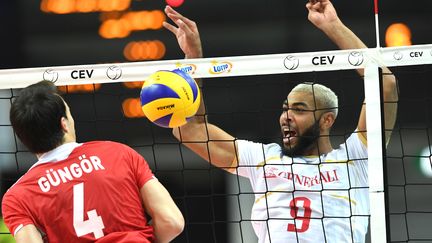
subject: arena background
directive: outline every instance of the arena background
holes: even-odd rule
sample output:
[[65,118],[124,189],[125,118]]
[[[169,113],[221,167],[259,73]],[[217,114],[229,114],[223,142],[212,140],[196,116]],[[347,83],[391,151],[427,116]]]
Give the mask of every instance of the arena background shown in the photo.
[[[186,230],[175,242],[251,242],[255,239],[247,218],[250,213],[251,195],[246,193],[238,195],[239,187],[243,192],[248,190],[247,181],[228,174],[212,167],[182,147],[172,138],[170,130],[159,128],[147,122],[145,118],[126,119],[122,114],[121,103],[125,98],[138,96],[140,89],[127,89],[121,84],[104,85],[94,93],[75,93],[66,95],[76,120],[78,142],[100,139],[123,142],[132,146],[145,156],[158,177],[167,187],[184,213],[187,223]],[[105,39],[99,36],[100,13],[47,14],[40,11],[40,1],[21,1],[0,1],[1,47],[0,69],[12,68],[124,62],[123,49],[130,41],[159,40],[165,44],[166,52],[162,59],[181,59],[183,56],[173,35],[164,29],[132,32],[127,38]],[[229,0],[211,1],[185,0],[178,10],[198,23],[205,56],[210,57],[336,50],[338,48],[308,21],[304,1],[292,1],[274,0],[270,2],[251,0],[246,2]],[[236,136],[266,142],[279,141],[278,119],[281,103],[289,90],[296,84],[303,81],[315,81],[323,83],[334,89],[340,98],[341,112],[334,131],[333,144],[340,142],[344,135],[355,128],[360,105],[364,97],[362,81],[353,70],[333,72],[241,77],[205,80],[205,98],[211,120]],[[399,81],[401,99],[397,124],[388,152],[389,199],[392,241],[432,242],[432,233],[428,228],[432,219],[431,179],[420,172],[415,165],[420,150],[430,145],[429,136],[432,125],[432,104],[430,96],[431,66],[393,68]],[[396,0],[380,1],[380,32],[383,47],[386,28],[392,23],[405,22],[411,29],[413,44],[426,44],[432,42],[431,20],[432,2],[424,0],[412,2]],[[0,94],[0,181],[1,196],[35,160],[19,142],[17,147],[8,120],[11,90],[2,90]],[[333,2],[342,20],[370,47],[375,47],[373,1],[344,1],[338,0]],[[131,11],[163,9],[165,2],[153,0],[132,1]],[[0,242],[6,242],[6,235],[0,234]]]

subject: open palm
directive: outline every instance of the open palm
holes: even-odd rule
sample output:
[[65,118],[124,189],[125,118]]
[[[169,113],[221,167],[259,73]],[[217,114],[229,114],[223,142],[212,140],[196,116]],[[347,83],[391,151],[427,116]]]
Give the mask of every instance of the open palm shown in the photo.
[[179,13],[170,7],[168,5],[165,9],[165,12],[167,15],[177,26],[172,25],[166,22],[163,23],[164,27],[172,32],[176,37],[179,45],[182,50],[185,54],[187,58],[201,58],[203,54],[202,53],[202,49],[201,42],[197,26],[195,22],[183,16]]

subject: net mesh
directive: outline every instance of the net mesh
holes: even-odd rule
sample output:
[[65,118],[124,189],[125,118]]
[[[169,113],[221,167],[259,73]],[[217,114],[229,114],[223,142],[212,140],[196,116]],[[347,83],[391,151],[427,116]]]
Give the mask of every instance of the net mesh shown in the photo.
[[[251,225],[258,220],[251,217],[251,210],[256,194],[246,179],[236,174],[230,174],[209,164],[174,139],[170,130],[158,127],[143,118],[126,118],[121,102],[128,98],[137,98],[140,89],[127,89],[120,83],[104,84],[95,91],[87,93],[73,93],[66,91],[65,97],[75,118],[78,141],[82,142],[94,140],[111,140],[128,144],[144,156],[157,177],[168,190],[183,213],[186,221],[185,231],[173,242],[256,242],[256,238]],[[387,164],[385,185],[390,231],[388,238],[392,242],[417,242],[432,241],[432,237],[428,226],[432,219],[432,197],[427,193],[432,186],[431,151],[432,102],[429,94],[431,71],[430,65],[391,67],[398,80],[400,95],[397,123],[386,153]],[[282,102],[290,90],[298,83],[307,81],[321,83],[332,89],[339,96],[339,114],[331,134],[331,142],[335,148],[346,139],[355,129],[364,96],[363,80],[352,70],[327,71],[241,76],[205,80],[203,91],[209,119],[235,137],[266,143],[280,143],[281,137],[278,119],[281,113]],[[18,89],[2,89],[0,93],[0,110],[4,115],[0,116],[0,176],[1,196],[37,159],[30,154],[15,136],[9,122],[8,113],[13,97],[20,94]],[[0,242],[13,242],[5,227],[0,225]],[[285,193],[276,191],[268,191],[260,193]],[[353,215],[345,217],[351,220]],[[368,235],[367,242],[371,241]]]
[[427,193],[431,188],[431,147],[432,105],[430,95],[427,91],[430,87],[430,79],[432,74],[430,70],[431,65],[421,65],[409,67],[398,67],[393,69],[400,81],[399,85],[401,97],[399,104],[398,122],[387,150],[387,169],[388,179],[387,184],[391,239],[394,242],[428,242],[432,240],[432,236],[431,232],[427,230],[427,222],[431,222],[432,218],[432,209],[431,205],[432,199]]

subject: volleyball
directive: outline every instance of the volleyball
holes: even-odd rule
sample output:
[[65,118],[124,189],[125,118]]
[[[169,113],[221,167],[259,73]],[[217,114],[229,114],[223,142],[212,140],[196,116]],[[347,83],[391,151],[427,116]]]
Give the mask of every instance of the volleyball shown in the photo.
[[201,97],[199,87],[193,78],[188,74],[178,69],[171,71],[158,71],[149,76],[144,83],[141,90],[140,97],[142,110],[147,118],[156,125],[167,128],[172,128],[181,126],[187,123],[188,120],[195,115],[199,107]]

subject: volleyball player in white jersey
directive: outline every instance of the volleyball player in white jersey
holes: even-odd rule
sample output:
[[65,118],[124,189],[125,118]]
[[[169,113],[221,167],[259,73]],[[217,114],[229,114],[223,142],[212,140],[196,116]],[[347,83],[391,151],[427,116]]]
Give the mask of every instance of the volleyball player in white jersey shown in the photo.
[[[367,142],[365,114],[365,106],[362,107],[357,128],[345,142],[335,149],[331,145],[329,135],[337,115],[337,96],[329,89],[321,85],[308,83],[296,86],[288,95],[283,105],[283,111],[280,117],[280,124],[282,136],[282,145],[256,143],[235,138],[220,128],[207,122],[203,103],[194,119],[179,129],[173,129],[174,136],[196,153],[214,165],[228,171],[248,178],[255,193],[255,201],[252,211],[253,226],[260,242],[284,243],[289,242],[364,242],[368,226],[369,205],[368,192],[368,177]],[[365,44],[340,21],[330,0],[311,0],[306,6],[309,12],[308,19],[342,49],[353,49],[366,48]],[[166,10],[167,15],[177,26],[165,23],[165,27],[176,35],[178,41],[187,58],[202,58],[202,50],[197,25],[167,6]],[[392,129],[395,122],[398,96],[395,78],[388,69],[384,67],[383,84],[383,96],[385,104],[385,129]],[[389,131],[386,135],[387,142],[390,136]],[[363,75],[363,70],[358,70],[359,75]]]

